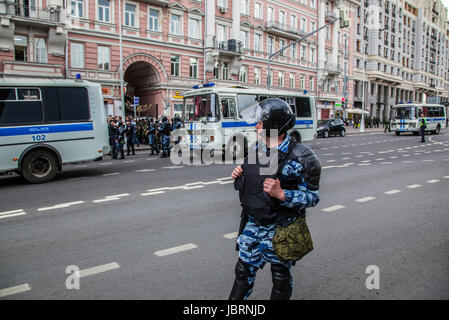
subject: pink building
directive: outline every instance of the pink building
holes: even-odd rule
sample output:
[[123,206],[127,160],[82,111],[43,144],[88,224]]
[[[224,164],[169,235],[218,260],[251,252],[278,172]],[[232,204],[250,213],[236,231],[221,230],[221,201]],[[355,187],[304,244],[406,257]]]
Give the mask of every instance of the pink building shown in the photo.
[[[101,83],[108,114],[122,114],[120,91],[122,73],[126,101],[131,101],[133,96],[140,96],[140,103],[147,106],[145,114],[153,116],[181,112],[182,99],[178,98],[195,85],[210,82],[226,86],[239,84],[251,87],[266,87],[268,79],[267,58],[274,52],[338,17],[340,8],[346,9],[351,18],[353,1],[297,0],[268,1],[264,0],[144,0],[138,1],[114,0],[0,0],[0,76],[75,78],[78,73],[84,79]],[[352,75],[353,28],[340,29],[338,22],[288,49],[271,63],[271,85],[273,89],[305,91],[316,98],[319,118],[329,118],[343,97],[344,63],[349,79]],[[347,88],[349,107],[352,101],[352,85]],[[347,36],[347,59],[344,58],[344,40]]]

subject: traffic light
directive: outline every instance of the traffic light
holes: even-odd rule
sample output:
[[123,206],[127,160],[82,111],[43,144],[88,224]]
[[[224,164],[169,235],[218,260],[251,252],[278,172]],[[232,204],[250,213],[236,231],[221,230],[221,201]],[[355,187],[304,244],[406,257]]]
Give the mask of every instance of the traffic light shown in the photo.
[[346,18],[346,14],[345,10],[340,10],[340,28],[344,28],[349,27],[350,23],[351,22],[347,19]]
[[345,109],[346,109],[346,103],[345,98],[342,98],[342,108]]

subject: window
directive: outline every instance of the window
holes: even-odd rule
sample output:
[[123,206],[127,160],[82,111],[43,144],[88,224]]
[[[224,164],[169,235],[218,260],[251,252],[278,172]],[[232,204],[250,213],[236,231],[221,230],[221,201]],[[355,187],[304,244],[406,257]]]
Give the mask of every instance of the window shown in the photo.
[[0,91],[0,126],[17,124],[34,123],[42,123],[43,119],[43,113],[40,93],[38,89],[14,89],[16,88],[6,89],[1,88]]
[[315,63],[315,48],[311,48],[310,55],[310,59],[312,63]]
[[218,24],[217,27],[217,39],[219,42],[226,41],[227,39],[227,33],[226,26]]
[[264,18],[262,16],[262,4],[256,2],[254,8],[255,12],[254,13],[254,17],[260,19]]
[[296,15],[291,15],[290,24],[292,30],[297,30],[297,19]]
[[240,31],[240,39],[243,45],[243,48],[249,48],[248,39],[249,41],[248,32],[246,31]]
[[280,71],[279,70],[278,79],[278,86],[280,87],[284,87],[284,72]]
[[257,33],[255,34],[254,43],[254,50],[258,51],[262,51],[262,42],[261,44],[262,35]]
[[199,20],[195,19],[189,19],[189,37],[197,39],[201,37],[199,35],[200,33],[200,24]]
[[244,15],[248,15],[249,9],[249,0],[241,0],[241,14]]
[[302,45],[301,46],[301,51],[300,55],[301,55],[300,59],[304,61],[306,60],[306,46]]
[[222,79],[224,80],[228,80],[229,78],[229,67],[228,63],[224,63],[223,66],[222,75],[223,75]]
[[15,60],[18,61],[28,61],[27,52],[28,54],[28,39],[26,36],[14,35],[14,40]]
[[[279,45],[280,49],[279,47],[280,50],[284,48],[286,45],[286,44],[285,40],[281,40],[283,39],[279,40]],[[285,56],[285,51],[281,51],[280,56]]]
[[159,31],[159,10],[149,9],[149,20],[148,29],[154,31]]
[[217,7],[222,8],[227,8],[227,0],[218,0],[217,3]]
[[296,105],[296,111],[297,117],[311,117],[312,112],[311,114],[310,102],[309,98],[305,97],[298,97],[295,99]]
[[180,63],[179,56],[171,56],[171,76],[179,76],[179,72],[180,68],[179,67]]
[[201,118],[205,118],[209,121],[218,121],[220,118],[220,113],[218,95],[216,94],[205,94],[201,95],[198,95],[186,98],[185,101],[186,117],[187,121],[193,121],[201,120]]
[[98,0],[98,17],[99,21],[108,22],[110,22],[110,0]]
[[135,21],[136,7],[135,5],[127,4],[125,4],[125,25],[131,27],[135,27],[136,25]]
[[311,32],[315,31],[316,27],[316,24],[313,20],[311,23]]
[[35,62],[40,63],[47,63],[47,53],[46,42],[44,38],[40,38],[36,37],[34,39],[34,57]]
[[291,89],[295,88],[295,75],[294,73],[290,73],[290,88],[293,88]]
[[295,59],[296,57],[296,44],[293,44],[290,48],[290,55],[292,59]]
[[268,73],[268,69],[267,72],[267,84],[272,85],[273,81],[273,75],[274,71],[272,71]]
[[267,21],[271,22],[275,20],[274,13],[274,8],[270,7],[268,7],[267,12]]
[[310,76],[309,81],[309,90],[313,91],[314,89],[314,85],[315,87],[314,82],[314,77],[312,76]]
[[239,72],[239,81],[241,82],[245,82],[246,84],[247,80],[247,67],[245,66],[241,66]]
[[285,28],[286,22],[286,15],[285,11],[282,11],[282,9],[279,13],[279,21],[283,28],[284,26]]
[[84,45],[80,43],[76,43],[72,42],[70,46],[71,62],[71,67],[74,68],[84,68]]
[[79,88],[61,87],[55,88],[45,88],[45,105],[48,121],[83,121],[90,119],[87,89],[85,88]]
[[82,18],[83,16],[83,0],[72,0],[71,3],[71,16]]
[[98,46],[98,68],[101,70],[110,70],[110,48],[108,47]]
[[261,81],[261,69],[256,67],[254,70],[254,84],[260,85]]
[[181,35],[181,30],[180,26],[181,22],[181,16],[173,14],[171,14],[170,17],[170,33],[176,35]]
[[274,46],[274,38],[269,36],[268,39],[267,45],[268,53],[272,54],[274,51],[273,52]]
[[305,18],[301,18],[300,29],[300,31],[305,32],[306,32],[306,20]]
[[190,58],[190,69],[189,67],[190,73],[190,77],[193,78],[197,78],[198,76],[198,62],[196,58]]
[[300,79],[300,89],[303,90],[305,89],[305,81],[304,76],[301,76]]
[[235,100],[233,99],[222,99],[222,103],[221,105],[224,119],[225,118],[236,118],[236,111]]
[[326,28],[326,40],[330,40],[330,28],[328,25]]

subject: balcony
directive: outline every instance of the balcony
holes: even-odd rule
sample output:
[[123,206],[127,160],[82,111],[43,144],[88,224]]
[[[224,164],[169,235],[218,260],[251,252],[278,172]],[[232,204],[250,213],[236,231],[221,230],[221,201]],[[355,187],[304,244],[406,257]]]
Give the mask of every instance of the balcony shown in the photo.
[[265,26],[266,30],[267,33],[275,35],[293,40],[297,40],[298,38],[303,37],[307,35],[307,33],[298,29],[292,27],[288,25],[274,21],[268,21]]
[[339,75],[341,73],[341,69],[338,65],[330,64],[325,64],[324,69],[324,70],[328,72],[329,75]]
[[162,7],[168,7],[168,6],[170,2],[169,0],[140,0],[140,2],[141,2],[152,5]]
[[214,42],[214,47],[220,51],[223,55],[233,56],[237,56],[242,54],[243,50],[243,43],[239,40],[232,39],[225,41],[218,41],[216,38]]
[[3,67],[3,74],[7,76],[18,77],[25,77],[30,78],[35,77],[64,78],[64,65],[60,64],[40,63],[29,62],[19,61],[9,61],[6,60],[2,61]]
[[331,11],[326,11],[325,16],[326,23],[327,22],[331,22],[337,19],[338,19],[337,15]]
[[36,6],[30,5],[23,5],[19,3],[15,3],[10,1],[1,0],[0,3],[0,16],[11,16],[14,20],[19,21],[25,21],[40,24],[45,23],[56,24],[60,23],[64,23],[65,19],[64,14],[64,10],[62,10],[60,6],[57,6],[45,8],[41,8]]

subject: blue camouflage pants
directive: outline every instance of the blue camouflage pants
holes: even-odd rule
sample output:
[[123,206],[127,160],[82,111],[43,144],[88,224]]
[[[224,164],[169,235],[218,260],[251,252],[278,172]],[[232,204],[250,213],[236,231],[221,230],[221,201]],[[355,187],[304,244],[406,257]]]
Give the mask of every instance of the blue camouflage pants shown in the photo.
[[170,135],[163,135],[161,136],[162,144],[162,148],[164,152],[166,152],[170,151]]
[[[262,269],[266,263],[279,264],[291,269],[292,262],[290,261],[281,262],[274,252],[272,245],[272,239],[274,235],[275,224],[265,226],[259,225],[250,219],[247,223],[241,235],[238,237],[237,242],[239,246],[239,258],[244,262],[250,266],[249,269],[250,275],[247,280],[249,289],[244,298],[247,299],[252,292],[253,285],[256,277],[256,273],[258,269]],[[293,280],[290,276],[290,280],[291,288],[293,285]]]

